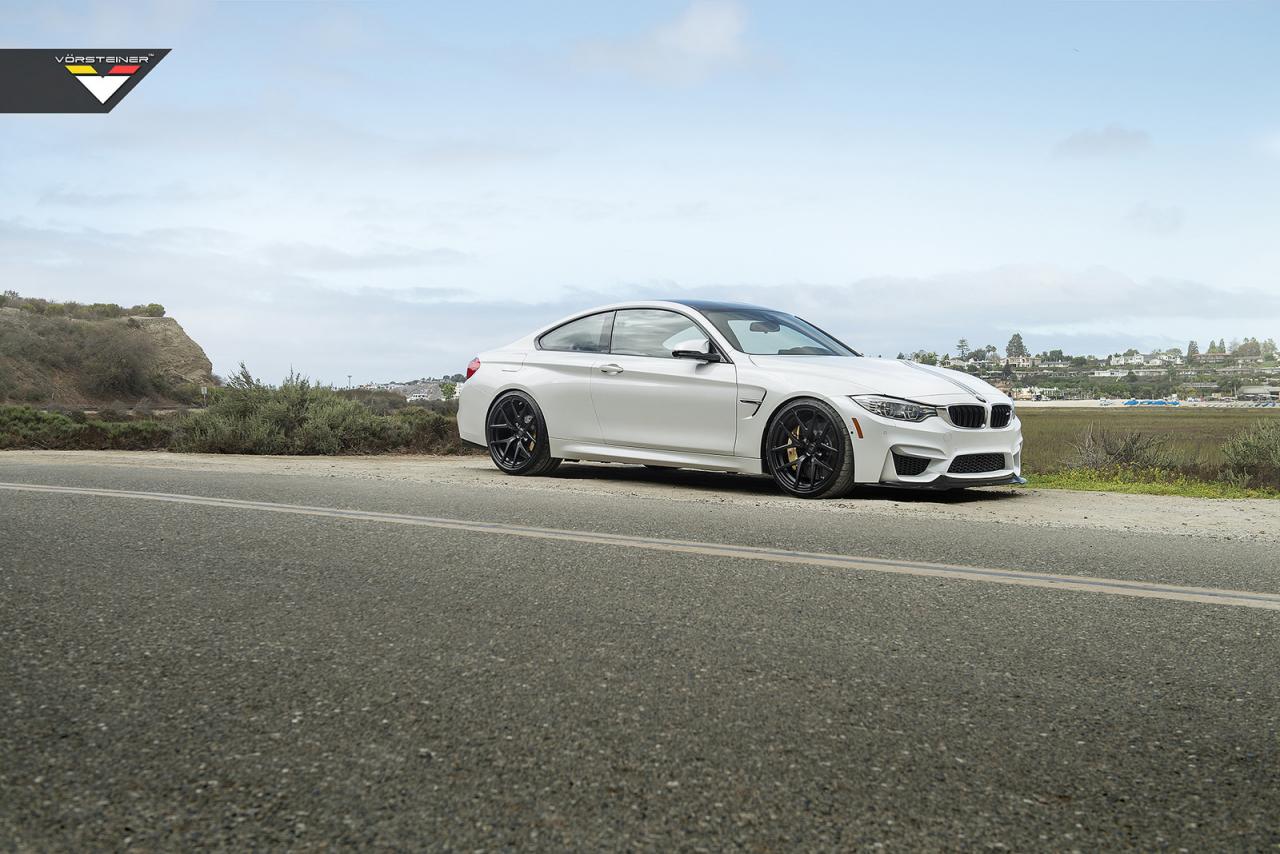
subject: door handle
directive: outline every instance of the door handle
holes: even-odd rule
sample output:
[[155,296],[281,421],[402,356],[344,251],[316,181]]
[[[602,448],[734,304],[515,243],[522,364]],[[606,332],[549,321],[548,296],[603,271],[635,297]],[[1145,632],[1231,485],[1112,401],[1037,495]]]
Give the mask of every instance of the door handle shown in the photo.
[[608,374],[617,374],[623,372],[623,368],[619,365],[610,363],[600,366],[600,372]]

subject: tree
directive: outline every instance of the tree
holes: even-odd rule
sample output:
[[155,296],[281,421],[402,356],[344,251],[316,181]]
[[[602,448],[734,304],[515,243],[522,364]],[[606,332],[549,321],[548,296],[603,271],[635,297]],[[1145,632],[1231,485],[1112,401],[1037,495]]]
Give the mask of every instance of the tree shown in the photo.
[[1226,347],[1225,339],[1220,338],[1218,344],[1218,352],[1224,354],[1230,352]]
[[1054,361],[1058,362],[1065,361],[1066,357],[1064,353],[1061,349],[1053,349],[1046,354],[1049,361]]
[[441,382],[440,388],[442,399],[446,401],[450,400],[456,395],[456,385],[452,382]]
[[938,365],[938,358],[935,352],[919,350],[914,352],[912,356],[913,361],[923,364],[934,365]]
[[970,352],[969,344],[966,338],[960,338],[955,347],[958,358],[962,360],[967,359]]
[[999,351],[997,347],[992,344],[988,344],[983,348],[988,360],[994,359],[998,355]]
[[1233,354],[1241,356],[1261,356],[1261,345],[1256,338],[1249,338],[1238,344],[1233,350]]
[[1028,355],[1028,351],[1019,332],[1015,332],[1009,341],[1005,351],[1007,356],[1011,358],[1018,357],[1024,357]]
[[1277,345],[1274,339],[1269,338],[1261,343],[1261,353],[1267,360],[1271,360],[1275,358],[1277,353]]

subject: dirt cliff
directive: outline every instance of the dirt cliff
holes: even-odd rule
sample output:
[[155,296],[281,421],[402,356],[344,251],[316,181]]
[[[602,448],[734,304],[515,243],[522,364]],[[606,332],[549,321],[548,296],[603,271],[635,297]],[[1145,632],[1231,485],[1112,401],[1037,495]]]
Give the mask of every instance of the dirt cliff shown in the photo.
[[130,405],[144,399],[157,403],[190,401],[197,394],[196,387],[212,383],[212,364],[202,348],[190,338],[174,318],[166,317],[132,316],[92,319],[52,316],[10,307],[0,307],[0,402],[76,406],[122,402]]

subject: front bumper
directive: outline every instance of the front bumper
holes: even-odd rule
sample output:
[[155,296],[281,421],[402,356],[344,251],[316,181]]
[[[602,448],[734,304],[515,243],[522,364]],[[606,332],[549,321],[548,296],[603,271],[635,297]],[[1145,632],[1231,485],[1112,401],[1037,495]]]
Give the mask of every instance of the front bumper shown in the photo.
[[[986,427],[971,429],[956,427],[939,416],[918,423],[904,422],[880,417],[868,412],[850,401],[845,412],[854,450],[856,481],[908,488],[941,490],[967,487],[1026,483],[1021,474],[1022,433],[1020,420],[1015,415],[1007,426],[997,429]],[[1000,468],[972,473],[953,472],[951,467],[966,468],[956,458],[970,455],[1000,455]],[[924,468],[913,474],[899,474],[894,458],[895,454],[914,458]],[[973,404],[973,397],[958,397],[954,399],[931,399],[927,402],[942,405],[953,403]]]
[[1012,485],[1025,485],[1028,481],[1016,473],[994,477],[984,476],[959,477],[948,475],[940,475],[929,481],[920,483],[901,480],[892,482],[882,482],[881,485],[899,488],[931,490],[946,490],[977,486]]

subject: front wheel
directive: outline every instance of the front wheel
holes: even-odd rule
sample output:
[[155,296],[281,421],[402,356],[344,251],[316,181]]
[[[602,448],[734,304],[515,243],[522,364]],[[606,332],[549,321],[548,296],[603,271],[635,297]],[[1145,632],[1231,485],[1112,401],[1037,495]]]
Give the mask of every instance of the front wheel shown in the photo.
[[789,494],[804,498],[836,498],[847,494],[854,485],[854,457],[850,435],[838,413],[831,406],[819,400],[806,398],[786,403],[774,415],[766,435],[764,458],[766,469],[780,487]]
[[534,476],[548,474],[560,464],[561,460],[551,456],[549,438],[541,411],[531,396],[519,391],[510,391],[499,397],[492,406],[487,420],[486,439],[491,458],[500,470],[508,474]]

